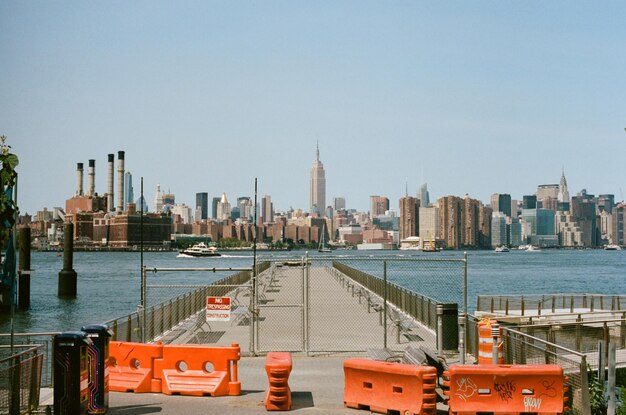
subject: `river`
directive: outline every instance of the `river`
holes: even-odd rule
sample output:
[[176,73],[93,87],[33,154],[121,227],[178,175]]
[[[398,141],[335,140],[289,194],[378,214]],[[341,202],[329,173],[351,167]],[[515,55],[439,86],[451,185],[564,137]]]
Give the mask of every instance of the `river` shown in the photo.
[[[135,311],[140,300],[140,256],[138,252],[75,252],[74,257],[74,268],[78,274],[78,296],[74,299],[58,299],[57,294],[58,273],[64,261],[53,252],[33,252],[31,262],[34,272],[31,282],[31,306],[28,311],[16,313],[15,332],[63,331],[79,329],[81,325],[106,321]],[[566,293],[626,294],[626,251],[580,250],[549,250],[530,252],[512,250],[508,253],[495,253],[491,251],[469,251],[468,256],[468,301],[470,310],[475,308],[477,294]],[[177,252],[148,252],[144,254],[144,263],[150,268],[179,267],[251,267],[253,259],[251,251],[229,252],[218,258],[179,258]],[[464,253],[456,251],[429,253],[398,251],[335,251],[331,256],[348,260],[359,257],[378,258],[427,258],[462,259]],[[424,291],[424,284],[415,279],[389,272],[389,280],[434,297],[438,296]],[[224,277],[224,273],[183,275],[175,282],[208,283]],[[258,260],[300,258],[304,251],[273,253],[259,252]],[[0,315],[0,332],[7,333],[11,330],[9,315]],[[328,256],[314,252],[311,257]],[[454,277],[461,275],[457,269]]]

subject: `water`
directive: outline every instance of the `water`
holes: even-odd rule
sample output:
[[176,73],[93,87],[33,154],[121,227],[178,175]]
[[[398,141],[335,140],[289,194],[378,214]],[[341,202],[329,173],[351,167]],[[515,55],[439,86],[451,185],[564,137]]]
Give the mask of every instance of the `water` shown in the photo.
[[[31,264],[35,272],[31,280],[31,309],[25,312],[19,312],[16,317],[16,332],[66,331],[79,329],[82,325],[102,322],[134,312],[140,300],[140,260],[138,252],[75,252],[74,257],[74,268],[78,274],[78,294],[75,300],[57,298],[58,273],[62,268],[62,259],[53,252],[32,252]],[[566,293],[591,293],[626,294],[626,251],[583,250],[579,251],[559,250],[546,250],[538,252],[513,251],[497,254],[491,251],[477,251],[468,253],[468,293],[470,310],[475,306],[477,294]],[[149,267],[252,267],[252,252],[228,253],[218,258],[177,258],[177,252],[150,252],[144,254],[144,262]],[[346,259],[363,256],[372,258],[393,257],[462,258],[462,252],[425,253],[406,251],[336,251],[334,256]],[[178,274],[171,278],[157,274],[166,283],[208,283],[224,277],[224,273]],[[390,272],[389,279],[428,296],[428,285],[433,289],[434,284],[430,284]],[[258,259],[295,259],[304,255],[304,251],[274,253],[260,252]],[[0,315],[0,332],[7,333],[11,330],[8,315]],[[328,254],[313,252],[311,256],[329,258]]]

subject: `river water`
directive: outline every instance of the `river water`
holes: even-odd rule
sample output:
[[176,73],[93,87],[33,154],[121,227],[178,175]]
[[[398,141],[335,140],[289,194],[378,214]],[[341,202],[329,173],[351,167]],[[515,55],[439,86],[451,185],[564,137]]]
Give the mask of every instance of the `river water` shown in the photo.
[[[134,312],[140,300],[140,254],[136,252],[75,252],[74,257],[74,268],[78,274],[78,296],[74,299],[58,299],[57,294],[58,273],[62,268],[63,260],[53,252],[32,252],[31,264],[35,274],[31,278],[31,306],[28,311],[16,313],[15,332],[39,332],[77,330],[83,325],[102,322]],[[495,253],[491,251],[469,251],[468,256],[468,303],[471,311],[475,307],[477,294],[585,293],[626,294],[626,251],[580,250],[549,250],[530,252],[512,250],[508,253]],[[149,252],[144,254],[144,263],[150,268],[183,267],[252,267],[252,252],[226,253],[220,258],[180,258],[176,252]],[[425,258],[462,259],[464,253],[452,251],[433,253],[398,251],[336,251],[331,257],[348,260],[359,257],[378,258]],[[429,283],[431,293],[425,284],[404,274],[388,272],[389,280],[418,292],[437,298],[437,290],[431,289],[438,284]],[[179,274],[177,280],[168,280],[167,283],[209,283],[228,275],[224,273]],[[273,253],[260,252],[257,260],[302,258],[303,251]],[[10,332],[10,321],[8,315],[0,315],[0,333]],[[329,254],[310,253],[312,258],[329,258]],[[455,276],[463,274],[456,269]]]

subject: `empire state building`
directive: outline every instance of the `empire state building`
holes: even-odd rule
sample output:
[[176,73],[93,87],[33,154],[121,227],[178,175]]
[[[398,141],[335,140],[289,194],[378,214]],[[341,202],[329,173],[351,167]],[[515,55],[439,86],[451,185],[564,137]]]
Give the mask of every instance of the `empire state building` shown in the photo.
[[320,217],[324,216],[326,204],[325,196],[326,188],[325,171],[322,163],[320,160],[319,145],[318,143],[316,153],[316,159],[313,163],[310,174],[310,213],[318,213]]

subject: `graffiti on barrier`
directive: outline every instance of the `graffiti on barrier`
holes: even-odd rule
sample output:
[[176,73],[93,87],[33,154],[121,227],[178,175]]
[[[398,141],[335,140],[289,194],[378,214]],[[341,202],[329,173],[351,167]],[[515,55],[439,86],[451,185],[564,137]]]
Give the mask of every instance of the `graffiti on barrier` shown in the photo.
[[471,378],[461,378],[456,381],[458,388],[455,393],[461,400],[466,401],[470,398],[476,393],[477,387]]
[[505,381],[500,383],[494,381],[494,388],[498,393],[501,400],[507,402],[513,398],[513,393],[516,389],[515,385],[513,381]]
[[555,379],[551,382],[547,380],[543,380],[542,382],[541,380],[541,387],[542,388],[538,389],[543,391],[539,394],[538,398],[541,398],[545,396],[550,398],[554,398],[557,396],[557,392],[554,385],[555,385],[556,381]]
[[525,412],[530,412],[537,411],[540,409],[542,400],[538,398],[528,397],[524,397],[524,402]]

